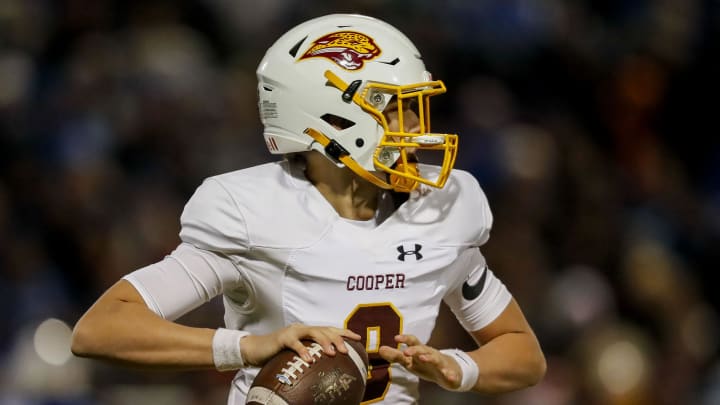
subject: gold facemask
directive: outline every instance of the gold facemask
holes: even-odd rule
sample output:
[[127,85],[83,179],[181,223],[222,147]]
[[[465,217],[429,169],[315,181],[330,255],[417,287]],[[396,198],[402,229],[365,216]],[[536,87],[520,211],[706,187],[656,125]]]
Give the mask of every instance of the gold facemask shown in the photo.
[[[375,150],[373,157],[374,166],[379,170],[389,175],[387,180],[381,179],[364,168],[352,159],[346,151],[337,153],[337,159],[363,178],[382,188],[402,192],[409,192],[417,188],[420,183],[442,189],[448,178],[456,159],[458,137],[454,134],[430,133],[430,97],[443,93],[447,90],[441,81],[430,81],[422,83],[400,86],[372,82],[366,83],[361,92],[352,94],[352,101],[360,106],[365,111],[374,117],[384,130],[384,134]],[[418,170],[415,155],[416,151],[443,151],[439,174],[434,180],[422,177]],[[344,97],[349,87],[345,82],[330,71],[326,71],[325,76],[331,84],[343,92]],[[318,131],[309,128],[305,132],[326,148],[334,141]],[[406,117],[405,110],[412,106],[418,120],[406,126]],[[396,114],[397,130],[390,129],[388,117]],[[391,97],[395,101],[382,111],[377,108],[384,105],[387,97]],[[413,128],[407,128],[414,123]]]

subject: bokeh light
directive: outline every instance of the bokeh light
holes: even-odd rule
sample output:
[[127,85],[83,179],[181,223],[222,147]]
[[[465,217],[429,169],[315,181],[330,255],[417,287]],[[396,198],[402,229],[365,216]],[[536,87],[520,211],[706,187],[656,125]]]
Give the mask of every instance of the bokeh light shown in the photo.
[[72,330],[66,323],[57,319],[51,318],[42,322],[36,329],[33,340],[36,353],[41,359],[49,364],[58,366],[64,364],[71,358],[72,354],[70,349]]

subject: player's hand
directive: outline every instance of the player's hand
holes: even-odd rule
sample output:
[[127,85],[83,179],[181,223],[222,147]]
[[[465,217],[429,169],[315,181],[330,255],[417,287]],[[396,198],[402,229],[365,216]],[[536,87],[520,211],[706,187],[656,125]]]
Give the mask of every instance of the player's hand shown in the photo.
[[439,385],[447,389],[454,389],[460,386],[461,380],[461,369],[455,360],[451,357],[444,354],[432,347],[421,344],[417,337],[410,335],[398,335],[394,338],[396,342],[403,344],[400,349],[387,346],[380,347],[379,353],[382,358],[391,363],[398,363],[414,374],[423,379],[434,382]]
[[246,365],[260,367],[277,353],[286,348],[293,350],[305,361],[311,362],[312,358],[301,339],[309,339],[321,345],[325,354],[334,356],[336,352],[347,353],[347,349],[344,343],[344,338],[355,340],[362,339],[359,335],[347,329],[323,326],[310,326],[299,324],[293,324],[267,335],[249,335],[241,340],[241,352]]

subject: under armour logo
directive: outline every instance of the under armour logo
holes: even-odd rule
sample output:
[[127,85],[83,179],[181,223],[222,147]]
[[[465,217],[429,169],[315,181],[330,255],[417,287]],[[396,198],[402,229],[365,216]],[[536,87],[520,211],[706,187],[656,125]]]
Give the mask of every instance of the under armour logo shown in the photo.
[[405,261],[405,256],[411,255],[415,255],[416,261],[422,259],[423,257],[420,251],[422,247],[420,244],[414,244],[414,250],[408,250],[406,251],[403,245],[398,246],[397,249],[400,253],[400,255],[398,255],[398,260],[403,261]]

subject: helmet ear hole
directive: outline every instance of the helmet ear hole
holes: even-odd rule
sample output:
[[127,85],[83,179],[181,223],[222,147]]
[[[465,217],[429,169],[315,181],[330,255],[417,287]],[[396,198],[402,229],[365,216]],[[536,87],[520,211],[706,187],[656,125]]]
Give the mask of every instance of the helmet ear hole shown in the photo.
[[351,127],[355,125],[355,122],[339,116],[330,113],[326,113],[320,118],[332,126],[340,130],[343,130]]

